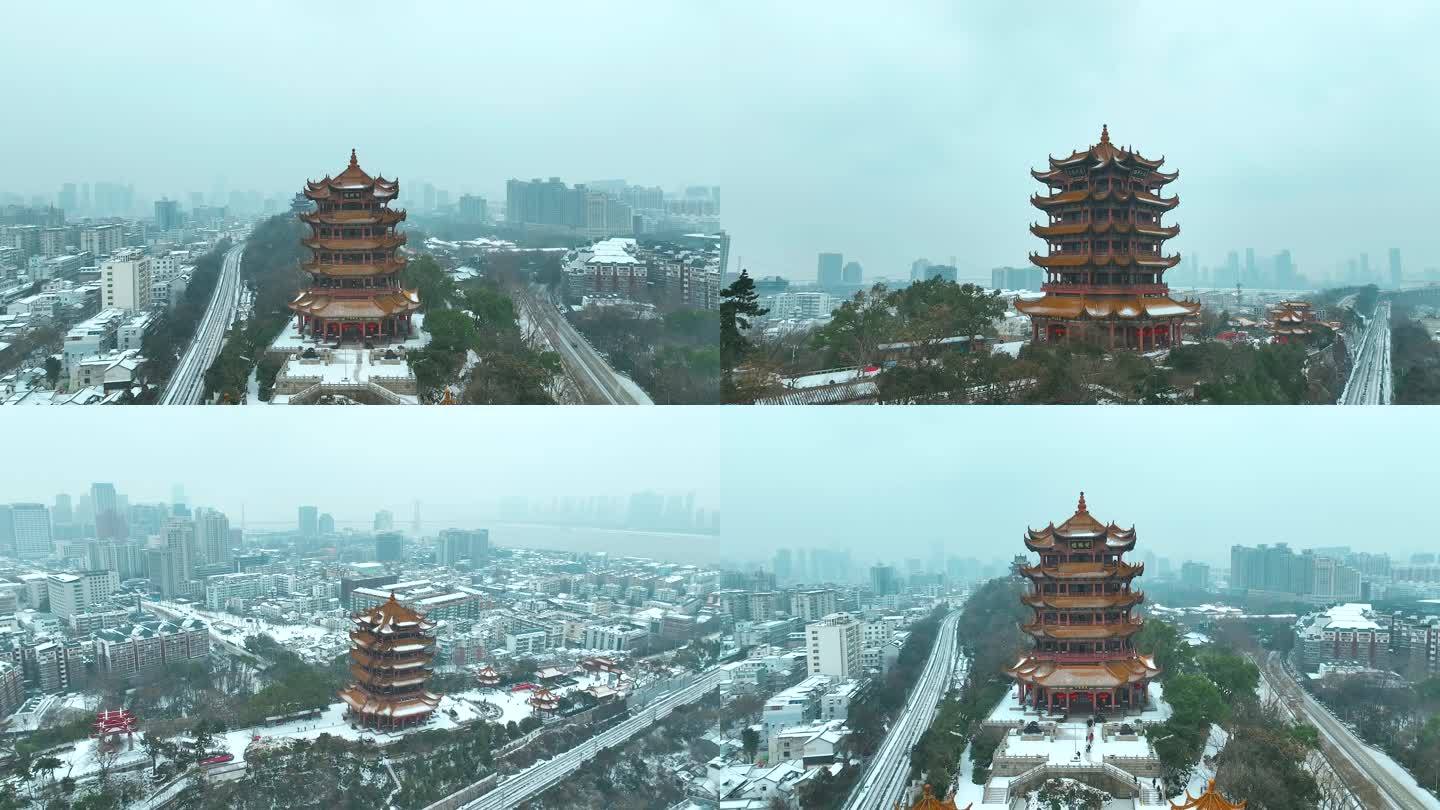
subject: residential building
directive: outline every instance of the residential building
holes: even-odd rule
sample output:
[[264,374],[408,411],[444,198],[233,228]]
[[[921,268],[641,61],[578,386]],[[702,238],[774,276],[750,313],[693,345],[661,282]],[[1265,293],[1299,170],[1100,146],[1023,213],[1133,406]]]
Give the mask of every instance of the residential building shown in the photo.
[[151,259],[137,248],[116,252],[101,264],[101,307],[119,309],[130,313],[149,311],[151,307],[152,280],[151,275]]
[[51,613],[62,620],[69,620],[73,615],[85,613],[117,592],[119,588],[119,576],[115,570],[89,570],[76,574],[68,573],[48,574],[47,579],[47,590]]
[[125,247],[125,238],[124,229],[121,224],[108,224],[87,228],[80,233],[80,248],[82,252],[88,252],[97,258],[109,256]]
[[16,503],[10,505],[11,524],[13,528],[14,544],[16,556],[22,559],[36,559],[49,557],[53,550],[53,540],[49,509],[45,505],[36,503]]
[[844,680],[861,677],[862,673],[860,657],[862,646],[861,622],[848,613],[834,613],[806,626],[807,653],[807,670],[810,675],[826,675],[839,680]]
[[95,659],[97,671],[103,675],[126,678],[157,672],[169,665],[205,659],[209,653],[209,629],[205,623],[191,618],[179,622],[147,621],[99,631],[95,635]]

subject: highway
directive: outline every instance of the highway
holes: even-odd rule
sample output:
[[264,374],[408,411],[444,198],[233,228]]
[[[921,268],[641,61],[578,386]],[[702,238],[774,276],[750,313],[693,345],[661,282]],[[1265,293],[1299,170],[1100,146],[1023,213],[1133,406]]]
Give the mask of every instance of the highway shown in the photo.
[[576,384],[587,404],[617,404],[626,405],[653,404],[637,387],[623,383],[620,376],[559,311],[556,303],[546,294],[533,288],[520,290],[532,323],[539,329],[560,356],[563,367]]
[[[1434,803],[1416,795],[1371,755],[1369,747],[1296,683],[1292,675],[1281,663],[1277,653],[1271,652],[1264,662],[1263,673],[1274,691],[1281,696],[1290,711],[1316,727],[1323,741],[1331,747],[1321,747],[1342,776],[1352,767],[1369,785],[1350,785],[1358,796],[1368,796],[1364,804],[1368,810],[1430,810]],[[1365,789],[1373,786],[1374,792]],[[1376,804],[1377,798],[1384,804]],[[1338,756],[1340,763],[1333,762]]]
[[1390,328],[1390,303],[1382,302],[1376,305],[1374,316],[1361,339],[1350,377],[1339,400],[1341,405],[1389,405],[1392,401],[1391,351]]
[[942,622],[932,651],[919,680],[912,689],[905,705],[844,805],[845,810],[891,810],[901,798],[909,779],[911,749],[930,725],[940,702],[948,689],[957,653],[956,633],[960,612],[954,610]]
[[633,716],[549,760],[538,762],[526,770],[499,783],[495,789],[472,801],[460,806],[459,810],[499,810],[515,807],[544,791],[581,767],[600,751],[624,743],[666,716],[677,707],[696,701],[716,688],[720,680],[719,668],[713,668],[699,675],[693,683],[650,703]]
[[182,356],[158,402],[162,405],[187,405],[200,404],[204,393],[204,375],[220,351],[227,331],[235,318],[241,295],[240,264],[245,247],[242,241],[225,254],[214,291],[190,344]]

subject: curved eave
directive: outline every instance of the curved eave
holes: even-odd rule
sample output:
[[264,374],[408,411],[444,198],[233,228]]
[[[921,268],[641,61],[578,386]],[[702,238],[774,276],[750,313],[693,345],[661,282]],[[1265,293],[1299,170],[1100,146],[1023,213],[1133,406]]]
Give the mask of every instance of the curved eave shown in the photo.
[[1023,595],[1022,600],[1026,605],[1035,608],[1050,608],[1058,610],[1078,610],[1133,607],[1144,603],[1144,591],[1131,591],[1116,594],[1081,596],[1033,593]]
[[400,272],[406,265],[405,260],[397,258],[386,262],[362,264],[330,264],[311,261],[301,263],[301,269],[308,272],[329,277],[370,277],[388,275]]
[[297,215],[300,220],[312,226],[322,226],[393,225],[406,219],[406,211],[402,209],[393,209],[386,207],[368,211],[346,211],[342,210],[301,212]]
[[1031,579],[1102,579],[1111,578],[1119,580],[1125,580],[1143,575],[1144,563],[1131,564],[1127,563],[1111,566],[1096,564],[1080,564],[1084,567],[1070,567],[1078,564],[1068,564],[1063,563],[1059,566],[1050,566],[1028,565],[1020,568],[1021,575]]
[[407,235],[402,233],[394,233],[381,238],[307,237],[302,240],[302,245],[313,250],[347,251],[374,250],[385,250],[397,248],[407,243]]
[[1138,633],[1142,626],[1138,621],[1118,624],[1074,625],[1051,625],[1032,623],[1021,624],[1022,631],[1035,638],[1064,641],[1069,640],[1096,640],[1114,638],[1124,638]]
[[1031,200],[1032,205],[1042,210],[1047,210],[1054,207],[1082,202],[1087,199],[1089,192],[1085,189],[1044,196],[1037,194],[1032,195]]
[[1179,203],[1179,199],[1178,195],[1168,198],[1169,199],[1156,197],[1147,193],[1136,193],[1132,196],[1136,202],[1141,203],[1165,210],[1173,210]]

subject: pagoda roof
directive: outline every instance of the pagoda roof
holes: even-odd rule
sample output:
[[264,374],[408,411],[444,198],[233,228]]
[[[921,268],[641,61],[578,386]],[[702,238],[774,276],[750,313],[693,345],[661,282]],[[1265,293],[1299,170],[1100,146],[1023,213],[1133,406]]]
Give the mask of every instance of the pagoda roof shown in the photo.
[[1087,640],[1117,638],[1123,638],[1137,633],[1144,624],[1139,621],[1129,621],[1111,624],[1050,624],[1035,622],[1021,624],[1022,631],[1034,637],[1061,640]]
[[1129,658],[1082,664],[1064,663],[1046,659],[1035,655],[1027,655],[1019,660],[1015,665],[1006,669],[1006,673],[1018,680],[1055,688],[1111,688],[1148,681],[1158,676],[1161,670],[1156,664],[1153,657],[1139,655]]
[[355,712],[368,715],[397,717],[428,713],[434,711],[440,700],[439,696],[426,690],[397,700],[371,694],[358,685],[353,684],[340,692],[339,697]]
[[1134,546],[1135,539],[1134,528],[1122,529],[1113,522],[1102,524],[1089,513],[1084,493],[1080,492],[1075,513],[1059,525],[1052,523],[1039,530],[1027,528],[1025,540],[1027,546],[1031,551],[1053,548],[1057,539],[1062,541],[1081,540],[1103,540],[1108,548],[1126,550]]
[[1185,317],[1197,313],[1201,306],[1198,302],[1178,302],[1167,296],[1150,297],[1131,295],[1109,296],[1105,295],[1083,296],[1067,296],[1048,294],[1041,298],[1027,301],[1018,299],[1014,304],[1018,311],[1028,316],[1075,320],[1093,319],[1098,320],[1110,319],[1135,320],[1146,318],[1164,318]]
[[397,629],[427,629],[435,625],[425,620],[422,614],[398,601],[392,592],[388,600],[353,617],[352,622],[378,632],[392,632]]
[[1210,779],[1204,792],[1197,796],[1192,798],[1187,788],[1186,797],[1184,804],[1171,803],[1172,810],[1244,810],[1248,802],[1243,800],[1238,803],[1232,803],[1225,799],[1216,789],[1214,779]]
[[1164,173],[1156,171],[1166,162],[1163,156],[1157,160],[1147,159],[1131,149],[1117,146],[1112,143],[1107,124],[1102,126],[1099,142],[1082,151],[1073,151],[1069,157],[1057,159],[1052,156],[1048,158],[1051,171],[1042,173],[1032,172],[1039,179],[1049,176],[1057,169],[1082,165],[1088,165],[1095,170],[1111,164],[1152,170],[1155,175],[1167,182],[1178,177],[1178,173]]
[[1054,566],[1024,566],[1019,570],[1023,576],[1034,578],[1061,579],[1134,578],[1143,574],[1144,563],[1123,563],[1109,564],[1098,562],[1064,562]]
[[302,244],[308,248],[320,250],[374,250],[395,248],[407,243],[407,234],[391,232],[379,237],[361,237],[357,238],[312,236],[301,239]]
[[332,178],[328,175],[319,181],[307,181],[304,193],[310,200],[329,199],[332,191],[359,190],[371,191],[377,197],[394,197],[398,191],[398,181],[388,180],[378,175],[372,177],[359,166],[355,150],[352,149],[349,164],[340,174]]
[[1168,239],[1179,234],[1181,228],[1177,225],[1162,226],[1148,223],[1134,223],[1110,220],[1100,220],[1075,223],[1061,223],[1049,225],[1031,224],[1031,233],[1045,239],[1086,234],[1098,235],[1112,233],[1123,234],[1134,233]]
[[1057,609],[1099,609],[1115,607],[1127,607],[1137,605],[1144,601],[1144,591],[1125,591],[1111,594],[1093,594],[1079,595],[1030,593],[1022,596],[1022,602],[1033,607],[1049,607]]
[[392,225],[406,219],[406,211],[387,207],[368,210],[349,210],[311,211],[301,212],[297,218],[311,225],[372,225],[377,224]]
[[393,274],[402,271],[406,264],[405,260],[396,255],[383,261],[354,264],[312,261],[302,262],[301,267],[304,271],[332,277],[370,277]]
[[1045,196],[1034,194],[1031,198],[1032,205],[1043,210],[1055,207],[1087,201],[1100,202],[1125,202],[1134,201],[1169,210],[1179,205],[1179,196],[1161,198],[1143,191],[1128,191],[1116,189],[1079,189]]
[[[927,783],[923,787],[922,794],[913,804],[909,806],[908,810],[960,810],[957,806],[953,791],[942,799],[936,796],[931,785]],[[898,800],[895,805],[895,810],[907,810],[907,806]],[[970,804],[963,810],[970,810],[974,805]]]
[[1106,267],[1113,266],[1124,267],[1137,266],[1145,268],[1167,269],[1178,264],[1180,260],[1179,254],[1166,257],[1156,256],[1147,256],[1143,254],[1107,253],[1096,255],[1089,251],[1077,253],[1059,253],[1047,255],[1030,254],[1031,263],[1044,268],[1093,267]]
[[[411,290],[390,290],[366,297],[344,297],[327,295],[323,288],[301,291],[289,305],[290,309],[316,317],[328,319],[371,319],[417,311],[420,307],[418,292]],[[391,601],[395,601],[392,593]]]

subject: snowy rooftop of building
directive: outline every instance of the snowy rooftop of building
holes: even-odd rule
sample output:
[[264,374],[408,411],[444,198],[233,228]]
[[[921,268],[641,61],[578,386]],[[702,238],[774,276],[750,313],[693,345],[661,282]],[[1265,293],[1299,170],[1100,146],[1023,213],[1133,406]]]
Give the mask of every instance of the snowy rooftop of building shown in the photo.
[[604,264],[637,264],[641,262],[629,252],[636,246],[636,240],[632,238],[616,238],[604,239],[589,248],[592,255],[587,259],[587,263]]

